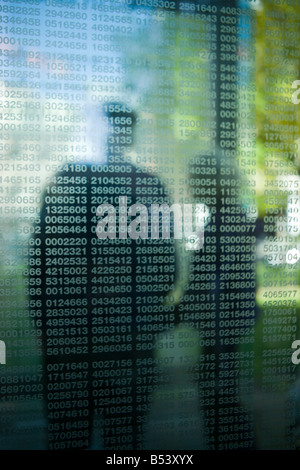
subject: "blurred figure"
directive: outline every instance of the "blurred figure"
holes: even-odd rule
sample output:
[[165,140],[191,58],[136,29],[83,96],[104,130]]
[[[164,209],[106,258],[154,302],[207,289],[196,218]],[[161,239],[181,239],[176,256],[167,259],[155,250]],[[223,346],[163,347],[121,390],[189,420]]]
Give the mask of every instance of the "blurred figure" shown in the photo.
[[[201,354],[200,365],[195,376],[199,384],[200,403],[202,407],[206,424],[206,448],[224,450],[229,449],[230,442],[224,435],[229,433],[229,429],[239,437],[233,448],[250,448],[254,446],[254,436],[246,411],[242,406],[240,396],[241,388],[246,387],[250,394],[254,383],[250,372],[253,365],[254,351],[250,351],[254,338],[254,329],[256,312],[255,297],[256,286],[255,275],[255,221],[248,217],[246,209],[241,206],[239,198],[239,189],[242,184],[234,163],[228,159],[222,158],[219,151],[216,155],[204,155],[195,157],[190,166],[190,191],[196,203],[202,203],[207,222],[205,227],[204,244],[202,250],[191,251],[188,287],[178,307],[179,321],[185,321],[188,326],[198,329],[201,337]],[[245,352],[240,350],[240,345],[247,347]],[[245,370],[244,379],[241,374],[241,369]],[[226,428],[225,423],[233,425]]]
[[[106,130],[105,157],[99,155],[100,164],[81,162],[65,165],[45,190],[41,212],[40,230],[36,240],[39,247],[42,271],[40,295],[33,299],[41,305],[45,400],[47,407],[49,449],[72,449],[99,448],[115,450],[143,448],[144,427],[151,402],[151,393],[156,386],[155,361],[152,356],[154,333],[174,325],[174,307],[163,304],[163,299],[172,288],[175,278],[175,250],[171,240],[120,238],[120,233],[114,238],[100,239],[96,234],[98,218],[96,212],[98,206],[107,203],[117,208],[117,222],[121,216],[123,225],[130,221],[129,216],[118,213],[119,198],[126,195],[128,206],[138,203],[146,205],[168,203],[164,189],[157,178],[126,162],[124,155],[133,141],[133,131],[136,118],[130,107],[117,103],[104,104],[104,121]],[[94,419],[100,423],[100,439],[93,430]],[[104,129],[99,128],[99,139]]]

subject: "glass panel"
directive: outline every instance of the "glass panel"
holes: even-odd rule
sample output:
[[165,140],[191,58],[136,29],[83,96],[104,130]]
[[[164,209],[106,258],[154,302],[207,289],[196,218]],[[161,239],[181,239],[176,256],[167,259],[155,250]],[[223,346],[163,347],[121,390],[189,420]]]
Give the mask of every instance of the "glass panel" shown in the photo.
[[188,450],[267,449],[298,449],[300,410],[299,376],[300,335],[299,330],[300,187],[299,166],[299,32],[300,6],[293,0],[188,1],[150,0],[0,0],[0,176],[1,180],[0,339],[0,449]]

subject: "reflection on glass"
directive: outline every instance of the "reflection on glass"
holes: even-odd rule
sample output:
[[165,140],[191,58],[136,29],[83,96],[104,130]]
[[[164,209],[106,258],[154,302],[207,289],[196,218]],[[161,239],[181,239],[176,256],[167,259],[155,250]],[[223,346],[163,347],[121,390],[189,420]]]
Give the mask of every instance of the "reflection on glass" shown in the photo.
[[[99,449],[122,450],[161,449],[299,449],[299,366],[292,361],[293,342],[299,339],[299,112],[297,82],[299,78],[299,5],[265,1],[183,2],[130,0],[89,2],[40,0],[13,2],[0,0],[1,19],[0,58],[1,249],[0,370],[0,449]],[[173,213],[163,237],[164,213],[159,212],[160,237],[151,239],[151,205],[183,208],[197,208],[191,215],[192,226],[180,237],[175,237],[179,218]],[[116,209],[118,234],[135,233],[133,237],[114,237],[108,214],[96,210],[105,203],[117,208],[124,196],[131,212]],[[111,236],[98,237],[101,221]],[[149,216],[147,224],[139,210],[143,205]]]

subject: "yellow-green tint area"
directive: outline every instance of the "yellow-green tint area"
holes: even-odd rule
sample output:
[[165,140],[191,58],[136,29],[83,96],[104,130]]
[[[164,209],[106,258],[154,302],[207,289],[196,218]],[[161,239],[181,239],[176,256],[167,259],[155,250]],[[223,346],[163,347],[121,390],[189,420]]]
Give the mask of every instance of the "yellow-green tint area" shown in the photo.
[[254,119],[250,120],[250,126],[255,125],[255,136],[252,153],[242,155],[240,150],[239,165],[246,177],[255,178],[255,191],[254,198],[260,217],[264,219],[266,232],[264,261],[258,261],[256,281],[257,289],[256,301],[258,313],[255,328],[253,344],[239,346],[240,351],[252,350],[255,354],[254,369],[256,383],[267,391],[280,391],[290,389],[298,373],[297,366],[293,365],[291,360],[292,352],[291,345],[294,339],[299,338],[299,261],[292,265],[286,263],[286,252],[293,247],[297,247],[299,236],[290,232],[279,233],[278,229],[285,231],[277,220],[287,219],[286,212],[287,204],[290,198],[299,196],[297,177],[299,173],[299,106],[292,103],[291,98],[294,91],[292,87],[293,81],[299,79],[299,22],[300,6],[297,2],[292,6],[275,2],[262,1],[256,15],[256,28],[254,34],[255,53],[252,57],[255,69],[255,82]]
[[272,206],[280,207],[284,202],[278,200],[274,203],[265,199],[263,191],[272,184],[276,186],[276,176],[287,176],[297,174],[299,170],[299,155],[297,141],[299,137],[299,108],[292,103],[291,98],[294,91],[292,87],[293,81],[298,79],[300,50],[299,49],[299,31],[298,22],[295,18],[300,12],[300,5],[289,6],[274,2],[263,1],[261,9],[257,12],[257,25],[255,35],[255,77],[256,85],[255,108],[256,142],[256,168],[258,175],[262,176],[261,183],[257,190],[257,197],[259,214],[263,215]]

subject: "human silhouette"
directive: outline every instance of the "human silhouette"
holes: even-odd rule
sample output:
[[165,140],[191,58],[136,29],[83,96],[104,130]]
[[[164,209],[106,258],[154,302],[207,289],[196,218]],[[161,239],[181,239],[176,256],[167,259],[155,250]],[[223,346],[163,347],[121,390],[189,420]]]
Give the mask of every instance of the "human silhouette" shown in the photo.
[[[108,203],[118,208],[120,196],[126,196],[128,206],[142,202],[147,208],[153,203],[169,203],[165,191],[158,178],[127,162],[124,155],[133,141],[133,130],[136,118],[131,108],[120,103],[109,103],[104,106],[104,121],[108,130],[105,141],[105,157],[100,164],[82,162],[66,164],[53,178],[51,184],[45,188],[40,216],[39,232],[37,236],[42,272],[39,295],[34,296],[41,306],[45,404],[48,423],[48,448],[56,450],[99,448],[115,450],[143,448],[143,434],[148,411],[151,404],[151,392],[155,386],[155,360],[151,349],[156,332],[172,326],[174,322],[173,307],[164,303],[164,298],[173,287],[176,272],[173,240],[161,239],[121,239],[117,229],[116,238],[98,238],[96,231],[98,221],[97,206]],[[101,442],[95,440],[94,421],[100,423]]]
[[[252,350],[256,313],[255,296],[256,288],[254,259],[256,247],[256,222],[247,215],[247,209],[240,203],[239,190],[242,185],[238,170],[233,161],[223,158],[219,150],[215,155],[196,156],[191,163],[189,171],[190,192],[196,203],[205,205],[207,219],[204,234],[204,243],[201,250],[191,251],[188,286],[177,308],[179,321],[185,320],[186,324],[199,328],[201,348],[201,366],[195,376],[199,383],[199,402],[204,415],[209,423],[206,430],[207,448],[225,450],[228,443],[224,435],[223,423],[235,414],[244,427],[244,431],[248,436],[236,443],[237,448],[244,448],[245,440],[249,441],[249,447],[254,446],[254,438],[247,409],[243,405],[241,398],[242,383],[241,370],[247,366],[249,370],[244,373],[243,380],[247,387],[247,392],[251,393],[251,376],[254,354]],[[242,344],[245,348],[245,352],[239,352]]]

